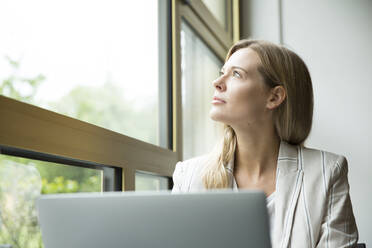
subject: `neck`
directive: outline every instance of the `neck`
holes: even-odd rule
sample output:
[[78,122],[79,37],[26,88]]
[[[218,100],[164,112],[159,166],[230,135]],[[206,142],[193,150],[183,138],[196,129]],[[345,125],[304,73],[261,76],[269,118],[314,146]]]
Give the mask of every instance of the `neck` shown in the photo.
[[262,130],[248,130],[234,129],[237,139],[236,149],[235,152],[234,171],[244,171],[253,178],[259,178],[267,172],[271,172],[276,169],[277,160],[279,151],[280,142],[280,138],[276,134],[273,127]]

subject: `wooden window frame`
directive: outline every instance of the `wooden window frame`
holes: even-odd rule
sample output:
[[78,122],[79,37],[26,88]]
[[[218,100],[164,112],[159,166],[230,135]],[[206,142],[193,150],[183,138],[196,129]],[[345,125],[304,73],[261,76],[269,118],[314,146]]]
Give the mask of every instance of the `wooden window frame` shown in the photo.
[[[118,169],[113,177],[117,181],[121,181],[121,185],[110,189],[119,189],[127,191],[135,190],[135,171],[143,171],[162,176],[171,177],[176,163],[182,159],[182,121],[180,32],[182,19],[186,20],[189,24],[220,59],[223,60],[230,46],[239,36],[239,0],[228,0],[233,13],[231,27],[228,31],[224,30],[204,4],[196,0],[169,0],[169,20],[168,27],[169,33],[167,57],[168,71],[164,70],[160,73],[166,73],[168,78],[167,83],[160,86],[162,97],[160,105],[166,109],[166,114],[161,117],[167,120],[162,122],[168,130],[168,141],[162,141],[168,143],[168,149],[153,145],[107,129],[35,106],[0,95],[0,153],[11,154],[10,150],[22,151],[13,155],[28,157],[22,154],[29,154],[28,158],[42,159],[43,155],[46,157],[64,159],[68,165],[73,161],[104,167]],[[122,175],[117,175],[117,171],[121,171]],[[48,161],[56,161],[52,159]]]
[[189,6],[192,10],[197,16],[210,30],[213,34],[226,49],[229,49],[232,45],[234,43],[239,40],[239,34],[240,36],[239,27],[239,0],[226,0],[227,16],[227,29],[220,23],[204,3],[200,0],[183,0],[182,3]]

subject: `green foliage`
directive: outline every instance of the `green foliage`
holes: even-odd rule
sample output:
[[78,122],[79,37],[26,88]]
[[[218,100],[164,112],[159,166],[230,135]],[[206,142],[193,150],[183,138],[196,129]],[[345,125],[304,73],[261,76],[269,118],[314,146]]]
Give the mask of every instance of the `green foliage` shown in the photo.
[[48,180],[44,178],[42,180],[42,188],[41,193],[44,194],[70,193],[83,192],[93,192],[100,191],[100,186],[101,186],[99,177],[97,176],[93,176],[89,177],[85,182],[79,183],[78,181],[72,180],[67,179],[67,180],[62,176],[58,176],[60,177],[55,177],[53,181],[52,182],[48,182]]
[[[43,169],[44,173],[50,168],[58,168],[60,175],[64,175],[63,170],[69,167],[62,165],[2,155],[0,157],[0,218],[0,244],[11,244],[15,248],[31,248],[42,247],[41,233],[38,226],[35,205],[36,198],[41,194],[71,193],[80,192],[89,192],[100,191],[101,187],[101,171],[69,166],[76,171],[89,171],[89,177],[85,176],[77,180],[67,179],[63,176],[54,177],[51,182],[41,176],[38,170]],[[72,171],[68,171],[65,176],[67,176]]]
[[15,248],[28,248],[39,247],[37,245],[41,236],[37,222],[35,203],[36,198],[40,195],[41,185],[41,178],[35,167],[31,166],[27,166],[8,160],[1,156],[0,165],[0,212],[1,210],[0,219],[0,244],[11,244]]
[[111,82],[107,82],[99,87],[76,86],[69,94],[63,97],[56,102],[49,104],[50,108],[58,112],[111,130],[131,136],[150,143],[157,144],[157,107],[156,103],[149,103],[146,108],[137,109],[134,103],[127,100],[122,93],[122,89]]
[[56,178],[62,176],[66,179],[80,182],[84,182],[88,180],[91,176],[97,176],[101,172],[94,169],[91,169],[73,166],[68,165],[64,165],[53,163],[47,163],[40,161],[34,161],[35,165],[35,166],[38,170],[42,178],[47,180],[47,181],[51,182]]
[[[20,62],[13,60],[7,56],[5,56],[6,61],[7,60],[13,71],[11,75],[4,79],[0,84],[0,94],[22,101],[30,103],[33,99],[35,95],[40,84],[45,80],[45,76],[39,74],[32,78],[27,78],[21,77],[19,72],[20,66]],[[26,89],[26,91],[19,90],[21,89]]]

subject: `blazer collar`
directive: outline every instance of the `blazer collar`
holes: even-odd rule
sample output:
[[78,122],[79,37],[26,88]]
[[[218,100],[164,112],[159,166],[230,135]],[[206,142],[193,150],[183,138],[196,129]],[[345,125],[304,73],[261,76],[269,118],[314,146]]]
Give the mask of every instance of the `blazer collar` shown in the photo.
[[[288,245],[293,223],[293,218],[302,184],[303,174],[303,170],[302,147],[289,144],[285,141],[281,141],[280,144],[277,164],[275,198],[275,209],[274,232],[274,237],[272,237],[272,241],[277,244],[280,244],[280,247],[287,247]],[[226,166],[226,168],[230,176],[230,186],[236,191],[238,191],[237,185],[233,175],[234,163],[234,156]]]

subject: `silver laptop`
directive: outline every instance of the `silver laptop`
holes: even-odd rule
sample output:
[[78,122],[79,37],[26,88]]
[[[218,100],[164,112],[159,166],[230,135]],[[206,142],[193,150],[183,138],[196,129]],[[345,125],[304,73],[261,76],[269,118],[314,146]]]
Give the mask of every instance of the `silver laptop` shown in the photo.
[[117,248],[121,247],[130,248],[194,248],[259,247],[263,248],[270,247],[270,239],[265,195],[261,192],[255,191],[242,191],[238,192],[226,191],[215,191],[200,193],[174,194],[167,192],[143,192],[85,193],[50,195],[41,196],[37,202],[37,206],[42,234],[42,239],[46,248]]

